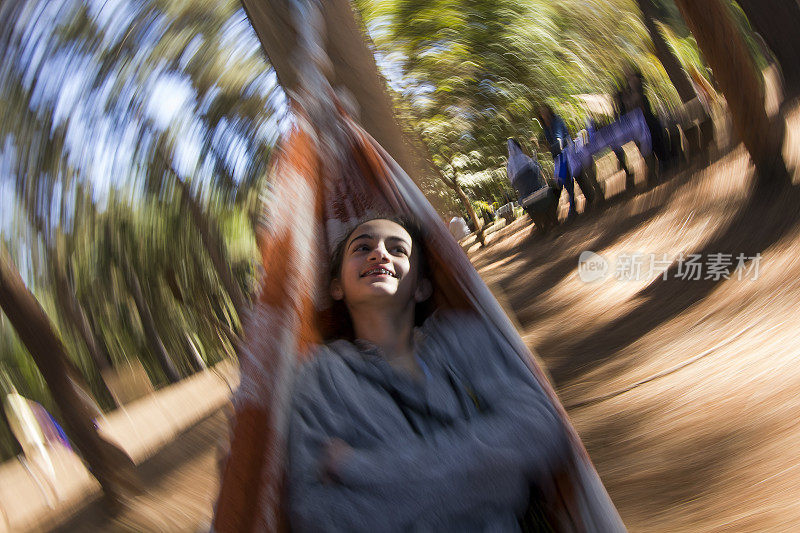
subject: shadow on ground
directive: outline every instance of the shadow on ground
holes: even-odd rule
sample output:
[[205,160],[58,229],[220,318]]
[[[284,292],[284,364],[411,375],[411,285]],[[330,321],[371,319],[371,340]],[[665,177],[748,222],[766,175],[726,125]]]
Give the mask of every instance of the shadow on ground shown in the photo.
[[[668,271],[666,281],[659,277],[636,296],[637,305],[627,313],[596,331],[590,331],[582,336],[567,338],[552,337],[543,340],[539,348],[540,355],[546,360],[553,360],[548,369],[558,387],[568,379],[579,379],[579,375],[591,371],[608,360],[621,350],[708,296],[725,279],[715,280],[711,279],[687,280],[676,277],[677,265],[673,264]],[[711,238],[703,248],[694,252],[705,257],[713,253],[730,254],[735,259],[739,253],[752,257],[763,252],[796,227],[800,219],[800,212],[796,206],[800,204],[800,188],[790,187],[774,198],[753,196],[738,211],[728,225]],[[559,355],[558,359],[547,357],[555,349]],[[571,268],[578,262],[570,257]],[[624,225],[621,231],[628,231]]]

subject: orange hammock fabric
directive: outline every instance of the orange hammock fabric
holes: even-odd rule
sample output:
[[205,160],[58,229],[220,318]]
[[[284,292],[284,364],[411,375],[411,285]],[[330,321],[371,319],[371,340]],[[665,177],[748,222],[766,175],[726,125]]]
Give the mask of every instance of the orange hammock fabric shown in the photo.
[[543,504],[550,523],[556,531],[621,531],[625,529],[554,392],[506,315],[425,197],[407,175],[377,143],[340,109],[331,108],[326,123],[310,122],[302,112],[296,113],[296,123],[274,152],[270,173],[271,188],[262,230],[258,238],[264,270],[262,292],[245,324],[245,342],[240,351],[241,384],[234,397],[235,417],[229,458],[225,469],[213,529],[220,532],[271,531],[287,530],[282,508],[286,427],[292,379],[297,364],[308,358],[313,346],[328,336],[331,321],[327,262],[333,246],[352,223],[373,212],[411,214],[425,227],[426,248],[436,294],[436,307],[473,309],[504,336],[525,361],[562,416],[571,438],[568,466],[557,481],[559,494]]

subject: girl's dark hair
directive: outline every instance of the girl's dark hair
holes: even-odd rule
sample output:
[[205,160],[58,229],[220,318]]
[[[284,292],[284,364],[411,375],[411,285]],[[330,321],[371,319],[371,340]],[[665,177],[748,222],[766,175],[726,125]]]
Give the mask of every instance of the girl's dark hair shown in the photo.
[[[420,223],[413,217],[406,215],[375,215],[361,220],[344,236],[334,249],[330,263],[330,279],[337,279],[340,275],[347,242],[357,228],[368,221],[380,219],[392,221],[404,228],[409,234],[412,240],[412,248],[415,252],[418,279],[429,279],[433,285],[429,269],[425,244],[425,233]],[[349,312],[343,300],[334,301],[331,308],[327,311],[327,318],[323,320],[324,326],[323,336],[326,341],[345,338],[343,339],[354,340],[354,331]],[[433,290],[434,294],[424,302],[417,303],[415,310],[415,326],[420,326],[431,315],[435,308],[434,298],[436,289],[434,284]]]

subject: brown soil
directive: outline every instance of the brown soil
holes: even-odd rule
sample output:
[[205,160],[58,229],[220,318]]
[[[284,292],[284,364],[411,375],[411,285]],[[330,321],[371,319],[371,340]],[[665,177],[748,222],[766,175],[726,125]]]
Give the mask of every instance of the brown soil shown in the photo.
[[[472,257],[475,266],[517,320],[524,339],[544,363],[627,527],[632,531],[791,531],[800,523],[800,423],[796,414],[800,405],[800,323],[795,308],[800,298],[800,187],[796,186],[774,198],[752,197],[753,168],[740,147],[696,172],[685,172],[648,191],[583,216],[553,236],[540,237],[535,230],[517,223]],[[612,259],[626,253],[679,255],[719,253],[761,255],[758,276],[733,274],[729,280],[675,280],[676,265],[671,266],[666,281],[656,274],[634,282],[611,277],[603,282],[583,283],[577,275],[578,256],[587,249]]]
[[227,433],[227,418],[222,410],[213,415],[185,433],[177,440],[168,445],[138,468],[146,492],[127,501],[115,515],[109,514],[98,499],[55,530],[62,533],[103,531],[114,532],[172,532],[209,531],[211,525],[212,509],[219,487],[217,471],[218,445]]

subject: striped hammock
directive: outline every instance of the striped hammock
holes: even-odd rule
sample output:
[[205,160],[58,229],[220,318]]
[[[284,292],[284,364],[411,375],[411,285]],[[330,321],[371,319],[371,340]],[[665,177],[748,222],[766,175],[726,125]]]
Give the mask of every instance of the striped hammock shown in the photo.
[[331,105],[324,121],[308,119],[309,115],[295,105],[296,122],[273,153],[270,175],[271,187],[262,227],[258,239],[264,271],[262,291],[250,315],[245,320],[245,340],[240,349],[241,384],[234,396],[235,415],[231,445],[215,515],[215,532],[280,531],[288,529],[283,514],[285,445],[292,378],[298,364],[308,358],[314,344],[329,336],[332,321],[327,261],[332,247],[352,223],[374,212],[410,214],[423,224],[438,308],[473,309],[509,341],[557,407],[572,439],[565,468],[557,482],[559,494],[539,504],[539,518],[531,517],[527,523],[545,520],[553,531],[625,531],[621,521],[568,418],[541,370],[536,366],[525,344],[437,213],[409,177],[377,143],[339,108]]

